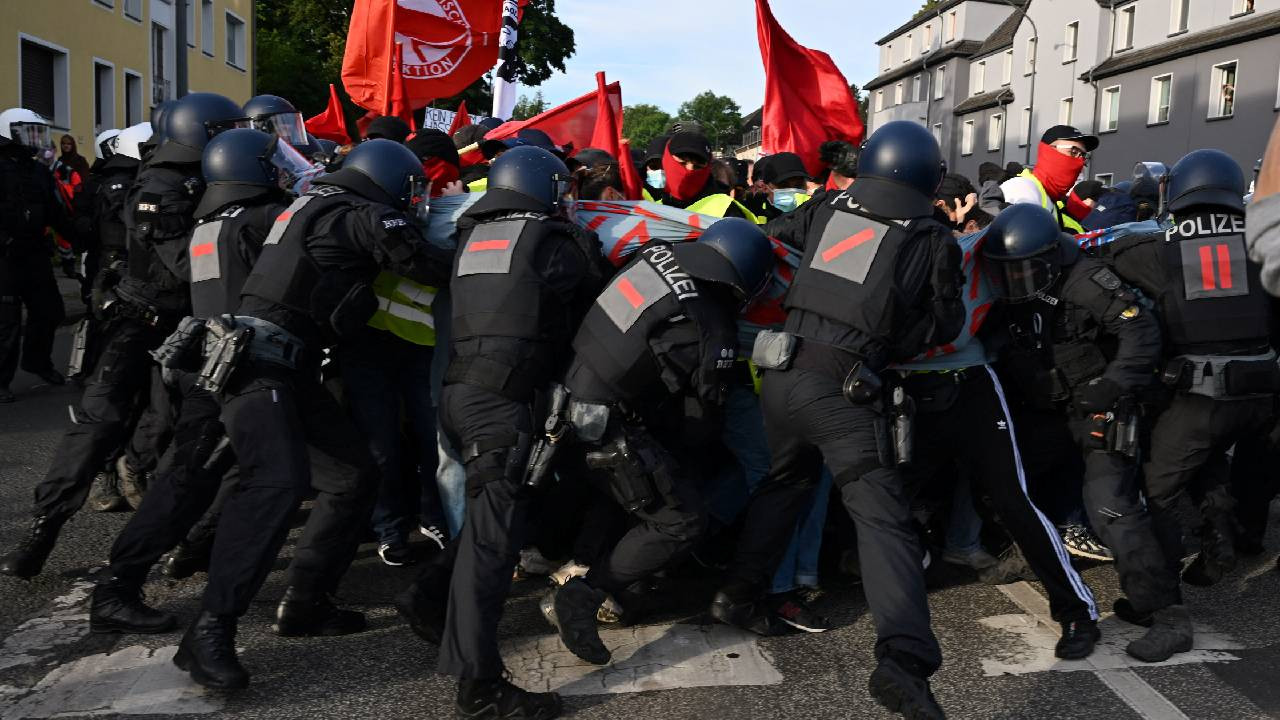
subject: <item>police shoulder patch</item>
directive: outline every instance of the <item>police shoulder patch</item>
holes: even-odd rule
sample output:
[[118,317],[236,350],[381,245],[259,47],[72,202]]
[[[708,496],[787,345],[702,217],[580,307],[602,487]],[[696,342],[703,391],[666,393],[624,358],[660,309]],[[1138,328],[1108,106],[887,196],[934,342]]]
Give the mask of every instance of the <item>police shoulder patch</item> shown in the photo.
[[326,197],[344,193],[344,189],[338,186],[332,185],[316,185],[306,194],[322,197]]
[[1113,272],[1109,269],[1104,267],[1098,270],[1092,274],[1091,279],[1099,286],[1108,291],[1114,291],[1119,289],[1122,285],[1120,278]]
[[242,206],[232,205],[220,213],[217,217],[222,218],[234,218],[241,214],[246,209]]
[[398,228],[407,227],[409,223],[405,217],[393,215],[391,216],[386,216],[381,219],[381,223],[384,230],[392,230]]

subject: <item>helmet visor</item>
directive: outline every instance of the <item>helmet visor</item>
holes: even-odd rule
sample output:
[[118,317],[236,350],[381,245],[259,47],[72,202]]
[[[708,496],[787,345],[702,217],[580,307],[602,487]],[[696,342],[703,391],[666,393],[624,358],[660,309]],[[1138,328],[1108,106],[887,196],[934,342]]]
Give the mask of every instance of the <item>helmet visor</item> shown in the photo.
[[292,113],[279,113],[258,118],[252,119],[252,127],[267,133],[276,135],[291,145],[298,147],[306,147],[309,143],[303,118],[300,113],[294,112]]
[[1053,284],[1057,275],[1057,268],[1047,257],[1040,256],[1016,260],[985,260],[986,272],[996,296],[1008,302],[1024,302],[1034,299]]
[[556,198],[556,205],[562,207],[570,203],[574,198],[576,187],[576,181],[572,175],[566,176],[557,174],[552,176],[553,188],[553,197]]
[[205,127],[209,138],[213,138],[220,133],[231,129],[244,128],[250,128],[250,123],[249,119],[244,117],[217,121],[210,121],[205,123]]
[[41,149],[52,147],[48,125],[40,123],[24,122],[15,122],[10,124],[11,140],[35,149]]
[[282,188],[291,190],[300,195],[308,191],[313,180],[323,173],[323,169],[312,164],[291,145],[277,138],[273,143],[267,159],[274,170],[278,172],[279,180]]

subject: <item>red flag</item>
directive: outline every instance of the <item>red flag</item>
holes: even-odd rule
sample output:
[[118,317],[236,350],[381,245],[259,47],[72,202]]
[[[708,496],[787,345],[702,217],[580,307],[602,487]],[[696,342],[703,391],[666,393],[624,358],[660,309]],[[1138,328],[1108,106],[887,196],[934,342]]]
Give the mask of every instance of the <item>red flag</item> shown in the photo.
[[[591,146],[599,113],[597,102],[598,89],[525,121],[509,121],[486,135],[486,139],[502,139],[513,137],[522,129],[537,128],[547,133],[556,144],[580,149]],[[616,117],[620,117],[622,108],[620,84],[615,82],[604,87],[608,102]]]
[[629,153],[629,147],[621,140],[622,112],[620,105],[616,110],[610,103],[611,97],[607,89],[604,72],[597,72],[596,77],[597,81],[596,104],[596,119],[592,137],[588,146],[607,151],[618,160],[620,173],[624,184],[624,191],[628,200],[641,200],[640,182]]
[[[502,3],[494,0],[356,0],[352,13],[342,71],[343,83],[353,102],[368,109],[386,112],[389,94],[395,91],[386,84],[389,64],[401,64],[409,108],[422,108],[434,99],[456,95],[489,70],[496,63],[502,19]],[[402,45],[399,53],[394,52],[395,43]]]
[[624,193],[629,200],[639,200],[643,199],[641,180],[630,151],[630,145],[628,140],[622,139],[619,143],[619,152],[617,156],[619,163],[619,168],[624,187]]
[[462,100],[460,104],[453,120],[447,132],[451,136],[463,127],[472,124],[471,119],[468,113],[465,100]]
[[[399,63],[392,63],[392,77],[390,85],[391,90],[388,115],[398,117],[406,122],[412,131],[416,131],[416,124],[414,118],[413,109],[407,88],[407,82],[402,71],[403,66]],[[396,52],[400,53],[402,49],[400,43],[396,43]]]
[[865,128],[847,81],[828,54],[799,45],[776,21],[766,0],[757,0],[757,24],[759,43],[766,76],[766,89],[763,109],[762,150],[767,153],[788,151],[800,155],[811,175],[817,175],[824,169],[819,157],[819,146],[827,140],[843,140],[858,145],[864,137]]
[[333,141],[342,145],[350,144],[351,140],[346,125],[343,109],[335,86],[330,83],[330,98],[329,103],[325,111],[311,118],[304,120],[307,131],[319,138]]

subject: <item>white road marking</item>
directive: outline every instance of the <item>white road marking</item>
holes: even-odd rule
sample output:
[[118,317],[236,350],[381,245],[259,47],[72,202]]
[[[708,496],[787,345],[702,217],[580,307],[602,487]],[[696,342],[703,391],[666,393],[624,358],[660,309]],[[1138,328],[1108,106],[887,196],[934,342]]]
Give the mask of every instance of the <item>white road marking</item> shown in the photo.
[[[1137,662],[1128,657],[1123,650],[1128,641],[1144,632],[1112,617],[1106,618],[1101,624],[1104,637],[1091,657],[1081,661],[1059,661],[1052,657],[1052,649],[1060,630],[1058,624],[1051,619],[1047,600],[1027,583],[1020,582],[998,587],[1001,591],[1030,616],[1002,616],[982,620],[986,625],[1012,631],[1022,635],[1033,648],[1028,663],[1040,667],[1029,672],[1048,670],[1066,671],[1081,670],[1091,671],[1128,706],[1141,717],[1148,720],[1190,720],[1186,714],[1133,671],[1134,667],[1153,667],[1198,662],[1222,662],[1240,659],[1223,651],[1242,648],[1229,637],[1204,626],[1197,626],[1196,644],[1192,652],[1176,655],[1165,663],[1151,664]],[[1018,665],[983,660],[984,670],[991,674],[998,669],[1008,672]],[[1048,659],[1041,657],[1046,649]]]
[[79,581],[74,584],[68,593],[53,600],[50,606],[48,616],[33,618],[19,625],[0,645],[0,670],[34,663],[49,657],[58,646],[74,644],[84,637],[89,631],[88,625],[87,602],[94,586],[90,581]]
[[783,676],[774,666],[771,658],[759,647],[757,635],[723,625],[667,624],[629,628],[602,628],[600,637],[613,654],[612,663],[602,667],[588,664],[570,653],[556,635],[520,638],[504,643],[502,655],[516,685],[537,691],[556,691],[564,695],[596,695],[696,687],[776,685],[782,682]]
[[[2,720],[17,720],[21,718],[51,718],[72,715],[176,715],[217,713],[222,710],[223,700],[194,683],[190,677],[172,664],[176,645],[154,650],[140,646],[130,646],[112,653],[87,656],[54,669],[23,697],[4,709]],[[4,702],[4,695],[0,695],[0,703]]]

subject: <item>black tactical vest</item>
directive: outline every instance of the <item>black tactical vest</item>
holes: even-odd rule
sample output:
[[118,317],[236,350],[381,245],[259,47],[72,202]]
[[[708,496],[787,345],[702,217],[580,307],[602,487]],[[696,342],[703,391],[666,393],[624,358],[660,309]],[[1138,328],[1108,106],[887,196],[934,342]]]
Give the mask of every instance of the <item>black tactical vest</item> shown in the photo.
[[186,286],[189,275],[186,239],[195,222],[194,211],[204,191],[204,184],[198,173],[198,166],[153,165],[143,168],[128,194],[122,215],[128,234],[128,272],[117,288],[118,295],[127,300],[148,305],[166,314],[181,316],[186,313],[189,297]]
[[558,235],[547,228],[544,216],[523,213],[477,224],[462,233],[455,259],[451,283],[453,339],[490,336],[543,340],[547,323],[544,311],[560,312],[554,299],[549,298],[550,290],[537,264],[539,254],[547,251],[545,243],[558,241]]
[[261,250],[261,240],[283,208],[273,203],[249,207],[233,205],[200,222],[193,231],[189,243],[192,315],[205,318],[234,313],[239,304],[242,289]]
[[6,152],[0,155],[0,241],[8,240],[8,252],[26,252],[48,248],[44,239],[45,229],[52,219],[50,215],[51,203],[55,202],[53,179],[48,170],[32,159],[15,155],[26,151],[6,147]]
[[1222,213],[1209,213],[1183,219],[1166,232],[1160,252],[1166,282],[1157,298],[1161,319],[1169,341],[1177,353],[1251,351],[1266,345],[1269,332],[1271,300],[1260,283],[1260,267],[1247,259],[1244,217]]
[[[688,321],[696,324],[700,338],[700,371],[708,381],[719,371],[729,369],[737,356],[737,327],[732,318],[703,293],[697,281],[680,266],[677,249],[665,243],[649,243],[644,246],[621,272],[615,276],[588,312],[574,341],[575,364],[585,364],[603,387],[577,387],[573,381],[576,373],[569,371],[570,391],[582,400],[629,402],[664,396],[668,392],[648,341],[657,329],[671,322]],[[685,385],[694,386],[698,380],[685,377]]]
[[136,169],[120,168],[103,172],[93,208],[95,224],[98,228],[102,251],[106,253],[124,253],[127,249],[127,231],[122,215],[127,196],[136,176]]

